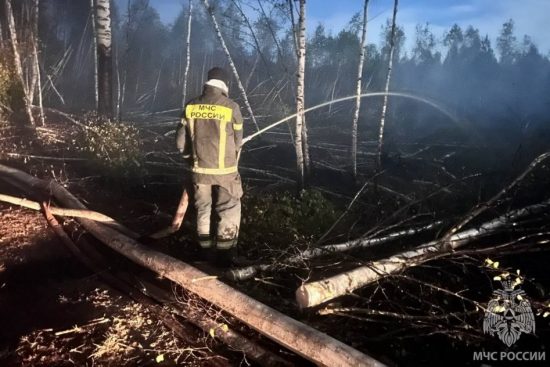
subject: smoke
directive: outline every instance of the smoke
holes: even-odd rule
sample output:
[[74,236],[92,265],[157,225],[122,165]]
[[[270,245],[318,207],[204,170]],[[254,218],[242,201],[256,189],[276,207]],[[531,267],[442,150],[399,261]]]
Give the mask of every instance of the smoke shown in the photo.
[[[454,142],[471,143],[472,137],[481,138],[485,144],[497,147],[496,151],[517,152],[530,156],[549,148],[550,102],[550,62],[530,39],[517,36],[512,23],[506,21],[495,44],[475,28],[454,26],[447,30],[440,40],[427,25],[418,26],[414,32],[408,27],[399,29],[393,75],[390,91],[426,99],[423,103],[410,98],[390,97],[387,137],[397,143],[426,142]],[[131,112],[155,112],[181,109],[187,14],[187,6],[180,6],[173,24],[167,26],[147,0],[118,0],[113,10],[113,24],[116,79],[115,83],[123,117]],[[265,3],[265,13],[249,19],[252,31],[230,0],[221,0],[215,3],[215,12],[256,114],[260,116],[260,126],[266,126],[295,112],[295,78],[296,58],[287,8]],[[46,84],[46,105],[68,109],[89,109],[93,106],[92,48],[88,0],[67,1],[61,12],[56,0],[43,0],[41,4],[41,36],[43,68],[65,100],[63,105],[48,80]],[[321,26],[313,28],[309,22],[306,75],[306,108],[355,94],[359,40],[353,23],[337,34],[330,34]],[[206,71],[213,66],[226,66],[226,60],[212,29],[212,25],[202,6],[196,6],[192,24],[191,63],[187,95],[192,96],[201,93]],[[377,28],[369,28],[363,76],[363,91],[368,94],[382,91],[387,70],[388,46],[387,23],[379,36]],[[352,100],[317,109],[307,116],[312,127],[328,124],[338,129],[338,134],[348,136],[351,123]],[[358,131],[365,139],[374,139],[380,112],[381,98],[370,98],[362,104]],[[230,85],[231,96],[240,102],[235,86]],[[447,112],[447,116],[428,104],[430,100]],[[243,5],[245,15],[260,12]],[[257,51],[252,32],[262,47]]]

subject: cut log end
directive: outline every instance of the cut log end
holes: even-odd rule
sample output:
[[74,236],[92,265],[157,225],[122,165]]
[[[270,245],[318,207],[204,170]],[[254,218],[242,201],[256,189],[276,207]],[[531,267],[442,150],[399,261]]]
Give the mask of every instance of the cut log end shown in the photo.
[[326,298],[323,296],[324,292],[320,289],[311,290],[311,284],[304,284],[296,290],[295,295],[296,301],[300,309],[310,308],[318,305],[324,302]]
[[[305,283],[296,290],[295,295],[296,301],[300,309],[311,308],[322,304],[342,295],[338,290],[334,289],[332,282],[326,282],[323,280],[317,281],[319,282]],[[346,291],[342,294],[348,293]]]
[[309,307],[309,296],[307,292],[307,288],[303,285],[296,290],[295,295],[296,300],[299,307],[301,309]]

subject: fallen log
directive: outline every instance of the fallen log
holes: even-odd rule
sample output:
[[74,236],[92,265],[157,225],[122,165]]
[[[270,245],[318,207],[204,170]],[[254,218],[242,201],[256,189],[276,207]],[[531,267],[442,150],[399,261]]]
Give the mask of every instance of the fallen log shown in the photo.
[[375,246],[408,236],[418,234],[436,228],[443,223],[441,221],[437,221],[421,227],[408,229],[392,233],[382,237],[374,238],[362,238],[339,244],[334,244],[308,249],[296,255],[292,256],[281,262],[270,264],[258,264],[240,268],[228,270],[225,275],[232,280],[244,280],[249,279],[255,275],[260,271],[266,271],[275,269],[287,265],[297,264],[310,259],[336,252],[343,252],[362,248],[366,248]]
[[[261,303],[191,266],[168,255],[149,249],[130,238],[108,227],[84,218],[78,220],[88,232],[105,244],[134,262],[174,282],[230,314],[253,329],[307,359],[321,366],[383,366],[382,363],[331,337],[293,319]],[[0,164],[0,173],[24,184],[32,187],[50,190],[56,200],[65,206],[86,209],[83,204],[64,188],[54,181],[47,182],[36,178],[23,172]]]
[[[385,259],[374,261],[350,271],[344,272],[328,278],[304,284],[296,290],[296,298],[298,305],[302,308],[313,307],[343,295],[348,294],[357,289],[373,283],[386,276],[437,258],[449,252],[441,250],[441,240],[436,240],[423,245],[416,249],[404,252]],[[449,238],[450,251],[463,246],[484,235],[490,234],[522,217],[543,212],[550,207],[550,200],[541,203],[515,210],[483,224],[478,228],[474,228],[456,233]]]
[[56,219],[53,212],[51,207],[46,202],[42,202],[39,206],[47,222],[50,227],[59,238],[65,247],[80,261],[87,267],[91,270],[98,274],[102,273],[101,269],[91,260],[84,256],[83,255],[78,247],[70,238]]
[[[87,267],[96,274],[111,287],[125,294],[135,301],[143,305],[157,317],[181,340],[191,345],[196,343],[188,336],[188,332],[180,322],[175,317],[175,316],[141,292],[135,292],[131,285],[101,268],[97,261],[102,257],[91,248],[95,260],[86,256],[67,234],[61,225],[55,218],[51,210],[47,203],[42,203],[41,206],[43,214],[50,227],[72,254]],[[230,366],[222,361],[213,361],[213,366]]]
[[[111,217],[95,211],[82,209],[70,209],[54,207],[49,207],[49,211],[54,215],[66,217],[71,217],[84,218],[104,223],[133,238],[138,238],[137,234],[119,223]],[[24,198],[15,197],[10,195],[0,194],[0,202],[4,202],[39,211],[42,210],[40,203]]]
[[292,364],[244,336],[229,325],[217,322],[215,319],[208,316],[198,308],[175,300],[172,292],[168,292],[150,283],[143,279],[139,279],[140,286],[142,287],[144,293],[160,302],[167,304],[171,304],[169,311],[187,320],[204,331],[208,335],[213,335],[234,350],[241,351],[251,359],[263,366],[291,366]]
[[[135,301],[144,305],[181,339],[189,343],[193,342],[173,314],[177,314],[209,334],[212,329],[217,338],[234,350],[242,351],[252,360],[266,366],[289,366],[289,363],[271,352],[253,342],[231,328],[220,329],[217,322],[187,305],[180,305],[182,310],[177,310],[171,307],[170,312],[158,304],[152,301],[150,297],[161,303],[160,297],[155,297],[149,293],[153,285],[149,285],[146,290],[149,297],[141,292],[135,292],[130,282],[126,279],[122,279],[107,272],[98,265],[97,261],[104,260],[93,248],[88,248],[88,252],[92,252],[96,261],[89,259],[70,238],[53,215],[51,208],[44,202],[41,206],[44,215],[49,225],[73,255],[92,271],[100,276],[110,286],[124,293]],[[142,280],[139,284],[145,284]]]
[[486,202],[479,205],[457,224],[444,235],[441,241],[445,247],[449,247],[448,241],[451,236],[476,217],[494,205],[498,200],[515,187],[530,173],[540,164],[550,157],[550,152],[547,152],[540,155],[532,161],[526,169],[508,185]]

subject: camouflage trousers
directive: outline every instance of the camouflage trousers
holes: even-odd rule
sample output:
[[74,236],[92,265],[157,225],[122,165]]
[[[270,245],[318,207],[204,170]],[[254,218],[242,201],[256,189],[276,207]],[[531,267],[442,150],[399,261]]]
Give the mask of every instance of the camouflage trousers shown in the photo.
[[[242,190],[239,183],[239,188],[237,189],[216,185],[194,183],[195,206],[197,213],[197,230],[199,237],[200,246],[203,248],[210,248],[215,247],[221,250],[227,250],[236,246],[238,237],[241,215],[241,204],[240,199],[242,195]],[[216,233],[211,233],[211,224],[212,208],[216,215]]]

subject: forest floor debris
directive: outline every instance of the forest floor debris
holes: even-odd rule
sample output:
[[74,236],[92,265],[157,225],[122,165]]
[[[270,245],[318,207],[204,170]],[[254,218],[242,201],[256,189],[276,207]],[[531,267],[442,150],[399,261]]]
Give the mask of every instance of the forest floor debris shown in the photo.
[[[274,149],[256,150],[254,154],[244,156],[244,163],[255,170],[242,174],[247,190],[243,203],[242,252],[259,264],[274,264],[273,268],[243,282],[233,284],[236,288],[361,350],[372,352],[386,360],[401,363],[413,359],[432,364],[442,356],[452,355],[458,361],[471,361],[472,350],[488,345],[497,348],[500,342],[483,334],[481,308],[490,299],[493,286],[492,277],[518,270],[527,275],[522,286],[532,299],[537,318],[537,336],[524,336],[519,343],[534,348],[548,348],[550,330],[544,304],[548,291],[544,263],[548,255],[538,244],[534,253],[522,235],[534,235],[541,228],[541,220],[527,220],[513,230],[482,239],[478,244],[491,248],[512,241],[515,246],[505,251],[485,252],[470,247],[455,255],[433,261],[387,278],[325,306],[328,311],[299,313],[293,300],[294,291],[303,281],[314,280],[352,268],[433,239],[435,234],[430,232],[415,236],[414,241],[396,241],[377,248],[330,255],[281,267],[281,259],[297,256],[315,246],[318,237],[329,229],[352,198],[357,189],[341,170],[318,166],[313,182],[335,195],[323,195],[316,191],[308,191],[302,201],[292,196],[292,160],[280,159],[291,155],[291,145],[276,142]],[[513,176],[489,157],[475,161],[476,167],[467,165],[477,153],[472,147],[435,145],[429,150],[414,145],[411,159],[406,154],[388,159],[386,172],[379,182],[397,192],[412,198],[412,203],[370,184],[343,221],[337,225],[323,243],[341,243],[363,236],[386,234],[443,219],[442,229],[457,221],[468,210],[500,190]],[[78,152],[65,149],[55,139],[46,145],[34,146],[25,151],[26,157],[3,157],[11,163],[41,177],[55,178],[74,192],[93,209],[124,222],[128,227],[148,233],[166,226],[171,218],[157,214],[173,211],[181,194],[181,164],[175,156],[162,152],[164,146],[169,153],[169,143],[146,129],[141,129],[144,151],[162,151],[150,157],[163,166],[146,169],[143,176],[126,176],[116,179],[97,176],[90,162],[49,160],[31,157],[56,157],[60,149],[73,158],[81,157]],[[131,338],[131,323],[120,322],[115,325],[116,313],[103,315],[94,315],[58,328],[46,327],[67,337],[87,336],[87,330],[100,328],[111,337],[87,346],[86,353],[97,357],[96,365],[108,364],[108,349],[119,348],[133,362],[134,342],[145,344]],[[516,190],[480,219],[480,223],[512,209],[547,199],[548,166],[535,172]],[[0,204],[7,223],[16,223],[0,231],[11,242],[33,247],[41,238],[28,234],[34,226],[46,226],[39,214],[17,209],[4,210],[5,204]],[[198,259],[193,245],[192,210],[179,232],[164,240],[150,243],[155,249],[189,261]],[[314,158],[330,161],[329,166],[341,167],[343,157],[332,157],[320,150]],[[205,354],[192,352],[183,347],[180,351],[197,363],[204,363]],[[10,270],[1,252],[0,280]],[[487,267],[484,262],[488,257],[501,264],[499,268]],[[13,356],[13,350],[0,347],[2,356]],[[149,326],[143,320],[137,323],[144,334]],[[48,259],[48,253],[33,252],[31,256]],[[48,124],[53,137],[60,125]],[[339,135],[332,134],[331,143],[338,144]],[[103,316],[111,321],[92,324]],[[12,210],[25,216],[12,215]]]
[[203,348],[190,348],[179,340],[143,306],[128,299],[106,287],[97,277],[88,273],[72,258],[47,226],[40,213],[17,208],[11,208],[2,204],[0,215],[0,306],[0,363],[4,366],[92,366],[130,366],[154,363],[162,359],[160,366],[181,363],[200,366],[209,365],[208,360],[216,355],[205,343]]

